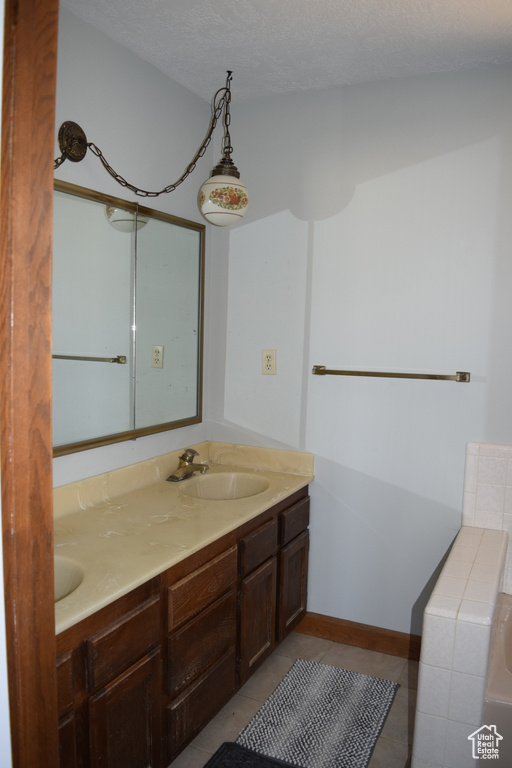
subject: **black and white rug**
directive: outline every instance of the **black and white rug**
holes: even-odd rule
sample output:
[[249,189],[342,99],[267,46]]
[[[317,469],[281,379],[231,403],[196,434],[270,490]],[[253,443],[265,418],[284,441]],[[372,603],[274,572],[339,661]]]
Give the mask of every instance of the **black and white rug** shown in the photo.
[[229,742],[225,742],[207,762],[204,768],[295,768],[283,761],[256,753],[243,747],[237,743]]
[[366,768],[391,706],[399,685],[389,681],[315,662],[298,659],[266,702],[237,738],[237,743],[255,752],[290,763],[301,768]]

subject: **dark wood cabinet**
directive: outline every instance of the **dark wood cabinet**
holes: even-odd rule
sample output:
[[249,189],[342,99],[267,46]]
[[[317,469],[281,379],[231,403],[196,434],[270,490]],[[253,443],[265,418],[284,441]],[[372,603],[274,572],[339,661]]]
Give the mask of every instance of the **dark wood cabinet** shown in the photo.
[[307,574],[309,543],[309,497],[305,494],[294,503],[289,503],[285,509],[276,509],[276,516],[245,536],[240,541],[240,569],[241,573],[240,598],[239,678],[241,686],[302,618],[306,611],[307,591]]
[[279,580],[279,593],[277,639],[280,643],[296,625],[305,614],[307,601],[307,580],[308,568],[309,534],[307,530],[301,533],[281,550],[280,555]]
[[169,764],[223,706],[236,691],[236,655],[234,651],[216,662],[201,676],[185,689],[183,693],[169,703],[166,709],[167,739],[167,764]]
[[88,691],[95,692],[88,700],[90,761],[91,768],[114,768],[121,765],[125,768],[147,768],[160,765],[160,690],[161,686],[160,629],[160,598],[155,595],[90,637],[85,642],[86,675]]
[[260,664],[269,656],[276,646],[276,610],[277,562],[276,558],[278,543],[279,520],[276,516],[260,525],[254,530],[246,534],[239,542],[240,582],[239,593],[240,613],[239,662],[239,681],[242,686]]
[[305,496],[290,506],[280,514],[279,523],[279,541],[280,545],[279,562],[279,569],[277,638],[279,643],[293,629],[305,614],[307,602],[307,587],[308,571],[309,537],[308,528],[309,524],[310,504],[309,496]]
[[71,646],[58,655],[57,666],[59,716],[60,768],[132,768],[160,768],[161,763],[161,619],[160,596],[154,584],[150,583],[104,609],[57,638],[58,653],[66,642]]
[[255,670],[272,652],[276,646],[277,560],[274,555],[241,582],[240,619],[240,684],[243,685]]
[[160,755],[161,742],[160,735],[161,705],[160,700],[160,674],[161,662],[159,650],[155,650],[118,677],[89,699],[90,768],[145,768],[161,766]]
[[168,688],[170,696],[175,696],[221,658],[233,654],[236,648],[236,591],[233,587],[227,594],[219,599],[181,629],[171,635],[168,640]]
[[60,768],[165,768],[223,706],[302,617],[306,609],[308,548],[309,500],[306,487],[265,512],[57,636],[57,675],[59,710]]
[[230,698],[236,690],[237,580],[237,547],[233,546],[169,587],[168,592],[168,605],[167,674],[169,701],[166,708],[167,765]]

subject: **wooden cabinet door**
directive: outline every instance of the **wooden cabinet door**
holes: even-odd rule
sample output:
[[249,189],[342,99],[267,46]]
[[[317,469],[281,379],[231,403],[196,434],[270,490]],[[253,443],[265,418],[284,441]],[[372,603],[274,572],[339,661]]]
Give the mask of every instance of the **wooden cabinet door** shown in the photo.
[[242,581],[241,586],[240,660],[240,684],[244,684],[254,670],[270,655],[276,644],[276,598],[277,576],[277,559],[273,557]]
[[306,612],[309,539],[309,531],[304,531],[281,550],[280,557],[278,617],[278,642],[282,641],[298,622]]
[[160,682],[160,652],[156,650],[130,668],[89,699],[90,755],[90,768],[160,768],[161,743]]

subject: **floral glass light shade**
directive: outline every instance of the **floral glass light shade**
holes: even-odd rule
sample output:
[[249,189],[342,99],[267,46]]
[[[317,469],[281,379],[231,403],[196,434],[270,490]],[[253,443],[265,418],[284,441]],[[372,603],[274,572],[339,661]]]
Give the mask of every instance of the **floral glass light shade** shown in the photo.
[[247,189],[239,180],[240,175],[231,158],[225,156],[212,171],[210,176],[202,185],[198,194],[198,207],[203,217],[212,224],[218,226],[230,226],[245,216],[249,202]]

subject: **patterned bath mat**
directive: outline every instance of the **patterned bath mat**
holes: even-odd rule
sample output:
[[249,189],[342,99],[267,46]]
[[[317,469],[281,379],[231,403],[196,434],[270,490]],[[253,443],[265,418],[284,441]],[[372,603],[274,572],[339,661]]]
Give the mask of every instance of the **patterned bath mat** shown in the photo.
[[290,768],[289,764],[277,759],[268,757],[249,750],[236,743],[230,742],[224,742],[213,756],[209,759],[204,768]]
[[315,662],[298,659],[273,693],[238,737],[237,743],[258,753],[290,763],[301,768],[366,768],[399,686],[389,681]]

